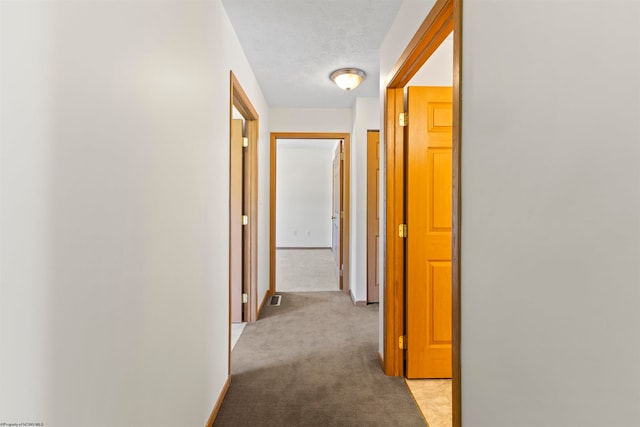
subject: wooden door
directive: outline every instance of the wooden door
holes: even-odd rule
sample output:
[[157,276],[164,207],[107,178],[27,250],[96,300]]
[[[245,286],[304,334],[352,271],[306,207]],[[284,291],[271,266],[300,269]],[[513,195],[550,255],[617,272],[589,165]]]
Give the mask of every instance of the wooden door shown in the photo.
[[379,302],[379,256],[379,169],[380,165],[379,148],[379,131],[370,129],[367,133],[367,302],[371,303],[375,303]]
[[408,87],[408,107],[406,199],[407,203],[407,234],[406,333],[407,337],[406,374],[407,378],[451,378],[452,367],[451,340],[451,254],[452,154],[452,89],[448,87]]
[[341,275],[342,267],[342,246],[341,242],[342,220],[341,216],[342,206],[342,191],[341,193],[343,172],[342,167],[342,142],[340,141],[337,146],[334,154],[333,163],[332,188],[332,249],[336,266],[335,273],[339,284],[339,288],[343,290],[343,284]]
[[232,322],[243,322],[243,305],[242,300],[244,275],[243,268],[243,229],[242,220],[244,199],[243,190],[244,173],[243,168],[243,120],[234,118],[231,123],[230,162],[230,216],[229,220],[230,238],[230,268],[231,318]]

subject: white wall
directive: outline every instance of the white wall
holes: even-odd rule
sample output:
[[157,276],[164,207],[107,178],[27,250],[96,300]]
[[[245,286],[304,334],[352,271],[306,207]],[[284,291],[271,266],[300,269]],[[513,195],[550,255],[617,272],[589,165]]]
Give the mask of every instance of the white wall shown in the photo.
[[[261,116],[261,142],[268,147],[268,108],[219,2],[24,2],[0,2],[1,27],[0,238],[0,420],[7,422],[42,422],[49,426],[167,426],[204,424],[228,376],[228,169],[229,69],[233,69]],[[268,287],[268,187],[260,191],[261,218],[260,281]],[[268,148],[260,153],[261,164],[268,164]]]
[[[465,426],[537,426],[552,423],[564,426],[640,426],[640,332],[640,162],[640,80],[640,5],[636,2],[581,1],[511,2],[465,0],[463,21],[462,144],[462,418]],[[383,79],[394,60],[392,44],[409,41],[393,30],[404,21],[408,33],[415,33],[414,20],[401,14],[384,43],[381,58]],[[417,6],[413,14],[425,16]]]
[[453,41],[452,37],[442,42],[440,46],[436,49],[426,62],[411,79],[405,88],[405,96],[406,94],[406,87],[411,86],[453,86]]
[[352,109],[296,108],[275,108],[270,110],[270,132],[351,132],[353,123],[352,120]]
[[386,182],[385,159],[384,110],[383,104],[386,90],[386,80],[393,67],[397,62],[401,54],[424,20],[435,2],[434,0],[407,0],[403,1],[396,17],[380,47],[380,142],[381,146],[380,155],[380,171],[382,178],[380,182],[381,195],[380,200],[380,258],[379,262],[380,304],[379,316],[380,321],[379,334],[379,353],[384,356],[384,312],[385,270],[386,222]]
[[355,238],[351,241],[350,258],[352,265],[350,272],[350,291],[354,301],[367,302],[367,130],[378,130],[380,125],[380,100],[376,98],[361,98],[356,98],[353,111],[353,120],[351,164],[351,208],[350,226]]
[[467,426],[622,426],[640,426],[640,201],[640,2],[587,1],[505,2],[466,0],[464,5],[462,121],[462,384],[463,420]]
[[403,0],[395,19],[385,37],[380,47],[380,93],[382,102],[387,79],[391,70],[398,60],[402,52],[408,44],[427,15],[435,2],[435,0]]
[[333,162],[334,152],[337,146],[337,140],[278,140],[277,145],[276,178],[276,246],[280,248],[289,247],[308,247],[315,248],[332,246],[332,194]]

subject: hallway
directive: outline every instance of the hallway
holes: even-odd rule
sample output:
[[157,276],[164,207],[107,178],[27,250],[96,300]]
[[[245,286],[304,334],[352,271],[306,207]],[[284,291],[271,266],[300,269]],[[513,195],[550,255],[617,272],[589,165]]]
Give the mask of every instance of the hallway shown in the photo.
[[414,398],[430,427],[451,427],[451,380],[410,380],[406,385],[398,378],[384,376],[376,357],[378,304],[355,307],[347,294],[337,291],[332,254],[329,249],[297,249],[293,250],[278,250],[277,267],[277,294],[282,295],[281,306],[266,306],[259,321],[252,324],[234,324],[234,336],[240,336],[232,352],[232,382],[216,425],[394,425],[391,418],[380,417],[379,412],[383,410],[396,417],[394,412],[397,401],[404,412],[415,414]]
[[232,353],[231,367],[232,375],[231,385],[215,422],[215,426],[241,426],[245,425],[268,426],[328,426],[332,425],[347,426],[424,426],[425,422],[402,378],[384,376],[377,359],[377,331],[378,305],[359,307],[353,305],[348,295],[339,292],[314,292],[284,293],[280,306],[266,306],[259,321],[247,325]]

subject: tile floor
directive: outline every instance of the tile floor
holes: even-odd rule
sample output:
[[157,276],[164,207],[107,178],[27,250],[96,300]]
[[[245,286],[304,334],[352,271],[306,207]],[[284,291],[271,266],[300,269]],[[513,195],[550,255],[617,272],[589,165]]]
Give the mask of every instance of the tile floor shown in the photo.
[[232,351],[239,338],[242,333],[243,330],[246,325],[246,321],[241,323],[232,323],[231,332],[231,347]]
[[407,385],[428,423],[429,427],[452,427],[452,384],[451,380],[445,379],[423,379],[413,380],[405,379]]

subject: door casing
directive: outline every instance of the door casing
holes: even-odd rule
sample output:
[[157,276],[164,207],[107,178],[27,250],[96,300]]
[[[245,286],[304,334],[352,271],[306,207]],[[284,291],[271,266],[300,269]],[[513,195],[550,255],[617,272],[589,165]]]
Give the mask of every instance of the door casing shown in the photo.
[[384,346],[383,369],[387,375],[404,376],[404,351],[398,346],[398,338],[404,334],[405,306],[405,241],[398,233],[398,226],[405,223],[405,193],[404,128],[399,125],[398,115],[404,112],[404,88],[415,74],[452,31],[454,35],[453,70],[452,191],[452,378],[452,395],[453,427],[462,426],[461,414],[460,293],[460,207],[461,200],[460,185],[461,94],[462,14],[462,0],[437,0],[429,13],[389,74],[385,84],[384,117],[385,128],[386,214],[385,244],[386,262],[384,301]]
[[275,272],[276,260],[276,177],[277,143],[277,139],[325,139],[332,140],[341,139],[345,142],[343,143],[344,157],[344,175],[342,193],[342,197],[344,209],[344,218],[342,224],[341,232],[343,272],[342,281],[342,291],[349,293],[349,225],[350,212],[349,208],[350,204],[350,133],[320,133],[298,132],[272,132],[270,138],[270,279],[269,294],[272,295],[276,293],[276,276]]
[[379,130],[368,130],[367,133],[367,303],[379,303],[379,238],[379,178],[380,158],[379,154],[380,146],[380,139]]
[[341,216],[341,212],[343,212],[344,206],[342,188],[344,176],[343,141],[340,139],[336,147],[332,161],[332,214],[331,218],[332,222],[332,250],[335,263],[335,272],[340,291],[343,289],[343,282],[341,273],[343,261],[343,257],[341,232],[344,220]]
[[[248,298],[245,308],[244,321],[252,322],[256,320],[258,315],[257,302],[257,249],[258,245],[257,214],[257,199],[258,189],[257,184],[258,152],[259,116],[234,74],[230,72],[229,126],[230,132],[229,140],[231,141],[231,129],[233,117],[233,106],[237,109],[245,120],[245,133],[249,143],[246,155],[248,156],[247,167],[244,179],[245,185],[244,195],[247,203],[245,214],[248,215],[248,224],[244,226],[246,234],[243,265],[245,277],[245,288]],[[230,361],[231,349],[231,312],[232,280],[238,279],[232,277],[232,267],[230,258],[229,263],[230,276],[229,281],[229,324],[228,340],[229,359],[228,370],[229,376],[231,371]],[[232,242],[230,237],[229,242],[231,254],[231,246],[239,242]],[[229,208],[231,212],[231,198]]]
[[230,169],[229,196],[230,200],[229,221],[229,260],[230,268],[229,272],[231,311],[231,322],[244,322],[247,313],[243,307],[242,294],[246,292],[244,279],[248,276],[244,273],[245,267],[243,260],[247,234],[243,231],[242,218],[244,211],[245,197],[244,184],[245,178],[243,136],[244,120],[232,117],[230,145]]

